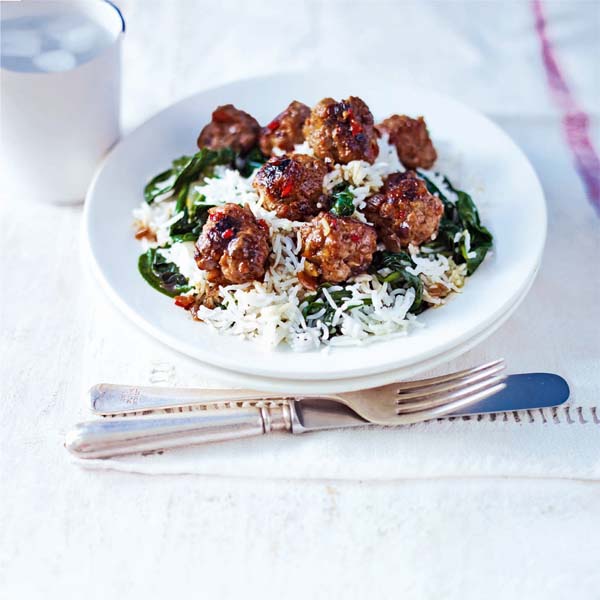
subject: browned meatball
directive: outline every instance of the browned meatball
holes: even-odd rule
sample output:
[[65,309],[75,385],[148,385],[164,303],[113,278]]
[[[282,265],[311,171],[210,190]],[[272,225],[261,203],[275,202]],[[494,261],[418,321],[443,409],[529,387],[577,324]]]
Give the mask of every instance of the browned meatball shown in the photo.
[[308,155],[298,154],[293,154],[286,156],[272,158],[259,169],[253,181],[253,186],[262,198],[264,207],[269,210],[276,211],[277,217],[303,221],[328,208],[329,199],[323,192],[323,180],[327,172],[327,166],[321,161]]
[[196,244],[195,260],[199,268],[208,271],[208,280],[220,284],[232,283],[236,284],[263,279],[269,253],[268,226],[264,221],[256,220],[249,208],[230,203],[210,209],[208,219]]
[[260,148],[263,153],[268,156],[272,154],[274,148],[287,152],[293,151],[296,144],[301,144],[304,140],[303,126],[310,113],[310,108],[301,102],[296,101],[292,101],[289,106],[267,125],[261,131],[259,142]]
[[376,227],[380,239],[390,251],[396,252],[412,243],[418,245],[430,239],[437,233],[441,217],[444,209],[441,200],[437,197],[430,194],[423,180],[419,178],[414,171],[408,171],[404,173],[392,173],[386,180],[381,192],[366,199],[365,217]]
[[304,126],[304,134],[316,156],[323,159],[328,158],[337,163],[347,163],[354,160],[364,160],[370,163],[374,163],[379,151],[373,117],[368,107],[359,97],[352,97],[338,102],[331,98],[322,99],[312,110]]
[[372,261],[372,256],[376,249],[376,232],[372,227],[349,217],[337,217],[330,213],[322,213],[301,227],[302,255],[306,259],[304,271],[299,277],[302,284],[313,290],[319,282],[343,282],[353,275],[361,273],[367,270]]
[[395,145],[400,159],[404,166],[408,169],[422,168],[428,169],[436,162],[437,154],[429,135],[426,124],[422,116],[414,119],[404,115],[393,115],[377,125],[377,130],[382,133],[387,131],[391,145]]
[[215,150],[230,147],[235,151],[243,153],[250,151],[257,144],[260,131],[260,125],[251,115],[236,108],[231,104],[216,107],[212,115],[212,120],[202,130],[197,141],[198,148],[204,147]]

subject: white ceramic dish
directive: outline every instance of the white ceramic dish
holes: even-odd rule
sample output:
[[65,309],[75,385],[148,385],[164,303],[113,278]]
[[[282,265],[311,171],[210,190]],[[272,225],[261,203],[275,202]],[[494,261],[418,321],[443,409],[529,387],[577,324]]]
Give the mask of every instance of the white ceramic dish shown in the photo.
[[[126,315],[150,334],[174,348],[211,365],[255,377],[294,380],[340,380],[406,369],[437,357],[491,331],[514,310],[535,273],[542,254],[546,231],[546,210],[542,189],[530,163],[504,132],[480,114],[448,98],[423,89],[331,74],[289,74],[237,82],[195,95],[163,111],[128,136],[110,153],[91,185],[86,200],[84,235],[94,273],[111,298]],[[454,158],[460,157],[459,173],[447,172],[460,186],[464,180],[480,182],[484,188],[474,195],[483,219],[496,238],[494,252],[467,283],[464,293],[455,296],[443,309],[427,311],[418,318],[425,326],[408,336],[357,347],[336,348],[326,352],[295,353],[284,347],[269,351],[252,342],[219,334],[192,320],[186,312],[173,306],[171,299],[156,292],[137,273],[136,263],[141,249],[132,234],[131,211],[142,199],[143,184],[178,155],[193,152],[197,134],[216,105],[230,102],[253,114],[260,122],[267,122],[294,98],[312,105],[323,96],[346,97],[351,94],[363,96],[377,119],[396,112],[425,116],[435,144]]]

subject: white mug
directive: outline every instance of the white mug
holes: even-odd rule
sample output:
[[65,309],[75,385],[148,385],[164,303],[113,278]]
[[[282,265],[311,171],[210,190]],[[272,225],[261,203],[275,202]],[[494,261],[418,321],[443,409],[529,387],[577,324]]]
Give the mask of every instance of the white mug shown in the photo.
[[[39,18],[58,19],[62,15],[84,15],[102,27],[107,36],[103,47],[76,66],[64,64],[48,68],[64,70],[29,72],[7,68],[5,55],[0,72],[1,116],[1,141],[0,145],[2,192],[9,198],[64,204],[82,201],[92,176],[102,158],[119,137],[120,89],[120,48],[125,28],[123,17],[117,7],[107,0],[22,0],[18,2],[2,2],[2,20]],[[62,57],[71,55],[61,49]],[[78,42],[72,35],[70,42]],[[37,54],[35,60],[42,64]]]

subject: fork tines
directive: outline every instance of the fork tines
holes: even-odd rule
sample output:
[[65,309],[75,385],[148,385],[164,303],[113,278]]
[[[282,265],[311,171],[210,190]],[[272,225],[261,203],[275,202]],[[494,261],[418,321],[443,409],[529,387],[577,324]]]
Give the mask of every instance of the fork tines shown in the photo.
[[482,400],[499,391],[504,387],[503,381],[505,376],[501,373],[505,368],[504,360],[500,359],[474,368],[433,378],[417,381],[405,382],[398,385],[396,402],[397,406],[397,413],[408,413],[433,408],[468,397],[476,397]]

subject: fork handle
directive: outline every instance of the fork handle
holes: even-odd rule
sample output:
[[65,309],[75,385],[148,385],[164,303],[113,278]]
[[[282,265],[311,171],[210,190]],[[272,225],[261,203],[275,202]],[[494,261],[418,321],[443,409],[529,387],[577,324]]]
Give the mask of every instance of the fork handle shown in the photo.
[[194,389],[108,384],[103,383],[92,386],[89,391],[90,408],[95,414],[109,415],[186,406],[202,405],[241,401],[279,399],[284,396],[280,393],[266,392],[238,389]]
[[154,415],[143,416],[136,419],[126,418],[113,418],[79,423],[66,436],[65,447],[77,457],[86,459],[101,458],[137,453],[149,453],[176,447],[244,438],[265,434],[274,431],[292,431],[292,424],[296,417],[292,405],[285,404],[277,407],[261,408],[255,407],[196,412],[177,413],[158,417]]

